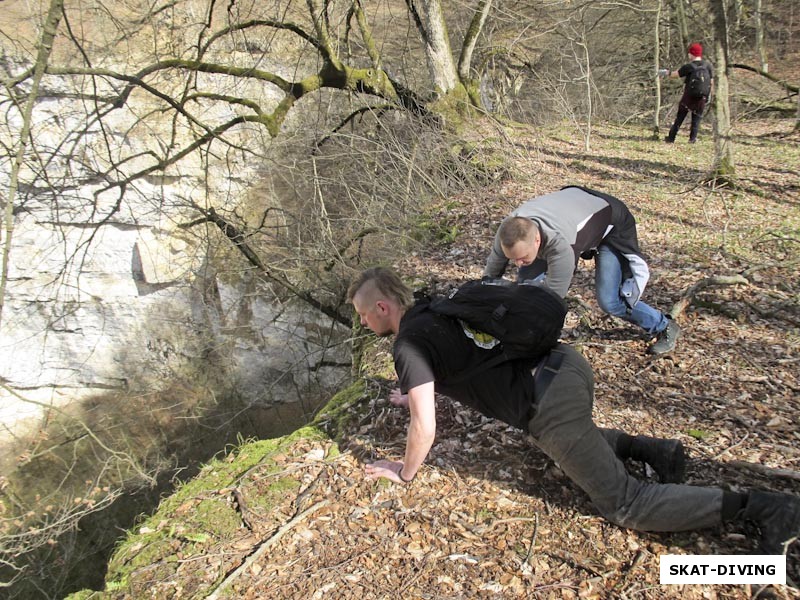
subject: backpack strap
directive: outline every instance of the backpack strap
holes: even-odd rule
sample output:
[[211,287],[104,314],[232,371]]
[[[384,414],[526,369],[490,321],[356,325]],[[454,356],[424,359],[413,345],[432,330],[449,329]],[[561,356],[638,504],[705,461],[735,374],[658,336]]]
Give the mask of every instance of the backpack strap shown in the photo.
[[534,387],[537,398],[544,393],[560,370],[564,356],[564,352],[555,348],[538,364],[534,378]]

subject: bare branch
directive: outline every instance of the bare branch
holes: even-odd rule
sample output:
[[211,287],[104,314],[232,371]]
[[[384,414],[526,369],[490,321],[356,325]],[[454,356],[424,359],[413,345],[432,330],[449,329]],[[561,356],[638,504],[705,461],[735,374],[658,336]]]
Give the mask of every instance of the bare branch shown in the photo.
[[793,85],[786,81],[781,79],[770,73],[761,69],[740,63],[731,63],[731,67],[755,73],[777,84],[782,87],[788,92],[795,94],[800,90],[800,87]]
[[316,299],[310,291],[300,289],[285,278],[277,275],[264,263],[256,252],[246,241],[246,234],[219,214],[214,208],[204,209],[196,205],[195,208],[205,215],[205,220],[196,220],[183,226],[184,228],[201,223],[204,221],[212,223],[217,226],[220,230],[258,271],[270,281],[278,285],[300,299],[334,320],[348,327],[352,325],[351,320],[340,314],[336,307],[329,306]]
[[260,544],[255,551],[250,554],[244,562],[225,578],[215,590],[208,596],[208,600],[217,600],[222,596],[223,592],[229,588],[234,581],[264,554],[288,532],[296,525],[321,508],[328,504],[328,500],[321,500],[304,511],[296,515],[289,521],[282,526],[269,538]]
[[697,293],[709,287],[733,285],[750,285],[749,281],[741,275],[733,275],[731,276],[715,276],[707,277],[690,286],[682,295],[680,300],[674,304],[670,311],[670,317],[675,318],[681,315],[686,308],[692,303]]

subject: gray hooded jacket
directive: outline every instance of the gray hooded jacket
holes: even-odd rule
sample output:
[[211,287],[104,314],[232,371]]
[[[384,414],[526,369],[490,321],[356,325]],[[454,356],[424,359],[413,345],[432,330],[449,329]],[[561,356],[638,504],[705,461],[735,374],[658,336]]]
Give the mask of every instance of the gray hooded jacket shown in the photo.
[[[534,198],[524,203],[506,218],[523,217],[528,218],[538,225],[542,238],[535,265],[540,273],[547,272],[545,285],[563,298],[567,293],[580,255],[603,244],[607,245],[615,251],[623,264],[623,282],[619,290],[630,307],[634,306],[641,296],[649,279],[649,269],[639,249],[635,219],[625,204],[613,196],[585,188],[570,186],[556,192]],[[505,270],[509,261],[502,252],[499,238],[496,234],[484,271],[484,276],[499,277]]]

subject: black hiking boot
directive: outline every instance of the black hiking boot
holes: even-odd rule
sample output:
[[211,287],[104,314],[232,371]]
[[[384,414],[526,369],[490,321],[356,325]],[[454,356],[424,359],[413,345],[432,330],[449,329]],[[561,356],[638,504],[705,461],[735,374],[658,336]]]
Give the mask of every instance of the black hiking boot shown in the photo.
[[662,439],[643,436],[636,436],[632,442],[629,458],[647,463],[656,473],[662,483],[679,483],[683,481],[685,476],[686,455],[682,442],[675,440]]
[[789,543],[800,536],[800,498],[788,494],[771,492],[750,491],[748,501],[743,513],[743,518],[754,521],[759,527],[761,531],[761,540],[758,550],[764,554],[784,554]]
[[658,334],[656,341],[649,349],[650,354],[659,355],[669,353],[675,348],[681,333],[681,330],[678,324],[671,318],[667,316],[668,322],[667,327]]

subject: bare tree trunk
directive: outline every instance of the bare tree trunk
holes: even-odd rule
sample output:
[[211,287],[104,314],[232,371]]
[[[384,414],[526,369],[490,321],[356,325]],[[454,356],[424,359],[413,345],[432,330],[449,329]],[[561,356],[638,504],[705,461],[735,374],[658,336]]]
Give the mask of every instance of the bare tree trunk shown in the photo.
[[676,16],[682,51],[685,52],[688,46],[689,42],[688,26],[686,17],[684,0],[675,0]]
[[743,11],[743,0],[733,0],[732,7],[734,19],[734,25],[733,30],[736,31],[740,29]]
[[5,238],[3,242],[0,277],[0,324],[2,324],[2,315],[9,268],[10,254],[14,228],[14,201],[17,193],[19,172],[21,168],[30,137],[32,112],[39,90],[41,80],[45,72],[59,25],[63,14],[64,0],[51,0],[47,16],[42,31],[33,72],[31,88],[22,111],[22,127],[19,138],[19,143],[14,160],[11,167],[9,191],[3,215]]
[[797,96],[797,112],[796,121],[794,129],[796,131],[800,131],[800,93],[798,93]]
[[656,11],[654,31],[654,73],[656,90],[655,97],[653,132],[653,139],[658,140],[660,136],[659,132],[660,124],[661,88],[661,80],[657,73],[660,68],[660,21],[662,9],[662,0],[658,0]]
[[472,20],[465,36],[458,65],[458,74],[462,81],[470,80],[470,72],[472,57],[477,40],[482,30],[492,5],[492,0],[480,0]]
[[714,104],[716,116],[716,123],[714,139],[715,145],[714,176],[724,181],[732,179],[735,175],[735,167],[731,135],[732,129],[729,96],[728,67],[728,38],[729,30],[727,16],[726,0],[713,0],[712,4],[714,28],[715,83]]
[[458,82],[456,67],[452,55],[447,30],[442,11],[440,0],[422,0],[419,4],[424,8],[419,15],[421,31],[424,38],[427,63],[435,90],[438,95],[443,95],[455,89]]
[[584,148],[586,152],[590,151],[590,145],[592,122],[593,105],[592,102],[592,89],[591,74],[590,59],[588,47],[588,42],[586,38],[586,29],[584,23],[582,45],[584,52],[584,57],[586,64],[586,82],[587,104],[587,123],[585,135],[585,141]]
[[763,0],[754,0],[755,37],[756,49],[759,56],[761,69],[764,73],[768,72],[768,59],[766,49],[764,43],[764,27],[762,18]]
[[479,87],[479,78],[474,81],[471,75],[471,66],[473,53],[479,36],[483,28],[491,7],[493,0],[480,0],[464,38],[462,49],[458,64],[458,76],[460,80],[467,88],[468,93],[473,104],[477,106],[481,106]]

